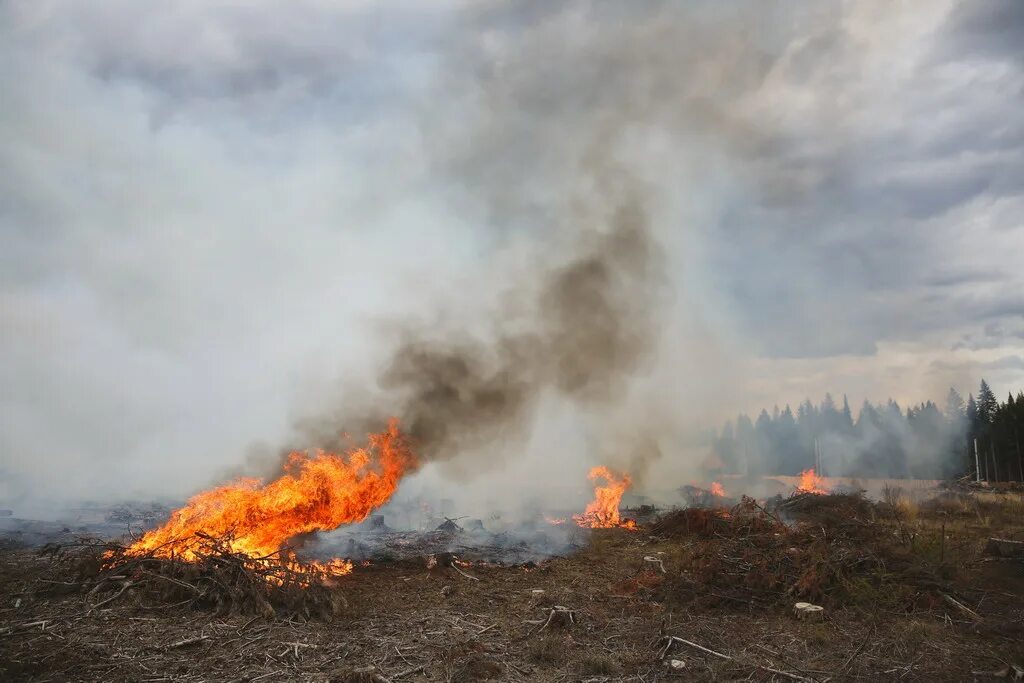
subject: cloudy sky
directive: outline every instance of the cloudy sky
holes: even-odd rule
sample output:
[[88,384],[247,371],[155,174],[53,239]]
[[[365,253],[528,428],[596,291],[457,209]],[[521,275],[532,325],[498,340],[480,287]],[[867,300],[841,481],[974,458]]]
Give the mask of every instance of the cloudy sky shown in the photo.
[[555,259],[566,233],[585,230],[587,210],[623,182],[640,185],[666,265],[657,300],[637,300],[657,318],[658,350],[632,400],[641,413],[688,413],[680,432],[763,406],[847,392],[852,401],[940,399],[951,384],[966,394],[985,376],[1000,396],[1024,386],[1024,4],[1015,0],[794,3],[296,0],[287,3],[1,0],[0,22],[0,499],[50,492],[72,495],[121,490],[178,495],[288,441],[294,423],[323,404],[357,400],[405,322],[473,326],[537,259]]

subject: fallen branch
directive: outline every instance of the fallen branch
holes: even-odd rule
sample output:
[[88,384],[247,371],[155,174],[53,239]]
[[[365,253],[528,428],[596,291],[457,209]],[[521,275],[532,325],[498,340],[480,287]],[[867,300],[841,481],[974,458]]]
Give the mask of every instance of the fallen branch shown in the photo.
[[733,657],[715,651],[688,640],[674,636],[664,636],[666,642],[659,659],[663,659],[671,647],[674,642],[678,642],[722,659],[732,661]]
[[129,580],[124,583],[124,584],[120,591],[108,598],[90,607],[90,611],[112,602],[118,598],[134,585],[133,581]]
[[983,621],[983,617],[976,612],[946,593],[940,593],[945,601],[958,609],[976,621]]
[[664,636],[663,638],[666,642],[658,659],[664,659],[673,644],[677,642],[688,646],[710,655],[714,656],[727,661],[735,661],[740,664],[745,666],[749,666],[794,680],[813,683],[814,679],[809,678],[756,663],[746,663],[731,656],[712,650],[692,641],[674,636]]
[[789,678],[792,680],[802,681],[812,683],[816,680],[814,679],[797,675],[792,673],[757,664],[752,665],[765,671],[778,675]]
[[461,575],[471,580],[476,581],[480,581],[480,579],[467,573],[462,570],[454,563],[452,563],[451,566],[453,569]]
[[196,637],[185,639],[166,646],[165,650],[170,650],[182,648],[197,644],[210,638],[208,635],[202,635]]

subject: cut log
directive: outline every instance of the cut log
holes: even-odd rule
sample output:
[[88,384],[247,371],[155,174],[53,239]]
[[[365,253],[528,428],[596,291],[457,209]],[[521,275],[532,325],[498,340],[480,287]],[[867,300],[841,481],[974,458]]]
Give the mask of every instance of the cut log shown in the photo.
[[807,602],[799,602],[794,605],[794,614],[799,620],[814,621],[818,621],[822,619],[824,615],[824,608]]

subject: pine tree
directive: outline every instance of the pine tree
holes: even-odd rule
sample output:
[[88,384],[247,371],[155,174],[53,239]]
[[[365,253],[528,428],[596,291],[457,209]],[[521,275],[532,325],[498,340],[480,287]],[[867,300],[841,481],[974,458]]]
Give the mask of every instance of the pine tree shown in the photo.
[[945,417],[952,422],[955,422],[963,419],[965,412],[965,404],[960,394],[951,386],[946,398]]
[[977,401],[978,420],[984,425],[990,425],[994,420],[999,406],[996,398],[986,381],[982,378],[979,390],[979,395]]
[[842,427],[844,434],[849,434],[852,432],[853,422],[852,414],[846,394],[843,394],[843,405],[841,413]]
[[969,396],[965,411],[965,417],[967,424],[969,438],[974,438],[978,434],[979,428],[979,416],[977,403],[971,393]]
[[751,470],[760,471],[760,461],[757,450],[757,443],[754,426],[749,416],[740,413],[736,421],[736,437],[739,460],[744,474],[750,474]]
[[774,472],[778,471],[778,459],[777,454],[774,450],[774,422],[766,410],[762,409],[755,424],[756,443],[761,465],[766,472]]
[[781,413],[776,425],[775,438],[776,451],[779,455],[783,473],[790,474],[796,474],[804,468],[804,463],[799,461],[798,457],[799,451],[797,425],[790,406],[787,404],[785,408]]

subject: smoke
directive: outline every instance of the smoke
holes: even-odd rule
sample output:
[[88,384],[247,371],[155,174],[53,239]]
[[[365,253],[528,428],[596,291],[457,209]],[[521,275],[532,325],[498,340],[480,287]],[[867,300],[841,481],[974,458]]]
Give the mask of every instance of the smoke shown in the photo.
[[429,327],[400,327],[399,342],[379,373],[373,408],[350,400],[320,416],[306,417],[298,423],[298,440],[338,449],[356,426],[368,429],[395,414],[423,460],[451,460],[472,452],[486,461],[479,465],[459,463],[458,470],[484,470],[506,441],[522,443],[534,422],[538,403],[549,392],[586,411],[605,410],[625,400],[630,379],[655,349],[658,334],[654,322],[664,275],[645,209],[637,195],[629,195],[622,202],[609,207],[599,224],[580,227],[561,262],[532,252],[532,268],[517,272],[517,282],[499,293],[497,310],[486,311],[480,334]]
[[[0,375],[7,387],[0,412],[0,497],[9,500],[189,493],[230,471],[263,471],[286,447],[339,446],[399,416],[429,462],[409,491],[453,489],[474,504],[546,484],[582,487],[590,463],[629,470],[638,484],[686,480],[706,454],[706,432],[734,413],[832,391],[906,401],[934,395],[999,358],[1020,355],[1019,336],[991,334],[977,344],[978,330],[1007,329],[1020,313],[1019,223],[1020,128],[1007,92],[1021,92],[1019,59],[985,35],[1005,29],[939,3],[890,8],[869,2],[828,9],[796,4],[734,8],[718,3],[452,2],[430,5],[305,3],[282,11],[174,5],[145,11],[129,3],[0,4],[0,85],[4,94],[1,206]],[[1021,368],[1004,366],[989,377],[1000,393],[1021,380]]]

